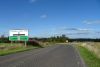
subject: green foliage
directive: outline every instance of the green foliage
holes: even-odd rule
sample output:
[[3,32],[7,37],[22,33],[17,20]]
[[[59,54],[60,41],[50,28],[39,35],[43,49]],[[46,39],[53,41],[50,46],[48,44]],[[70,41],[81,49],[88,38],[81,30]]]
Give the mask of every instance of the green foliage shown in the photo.
[[44,42],[55,42],[53,43],[59,42],[57,43],[62,42],[66,42],[67,39],[68,41],[68,37],[67,37],[64,35],[60,36],[55,36],[47,38],[33,38],[36,40]]
[[96,57],[98,56],[96,56],[91,52],[87,49],[83,47],[79,46],[78,47],[78,48],[80,52],[80,53],[84,59],[85,61],[88,66],[89,67],[100,67],[100,59],[98,58]]
[[10,43],[9,38],[7,37],[1,37],[0,39],[0,43]]

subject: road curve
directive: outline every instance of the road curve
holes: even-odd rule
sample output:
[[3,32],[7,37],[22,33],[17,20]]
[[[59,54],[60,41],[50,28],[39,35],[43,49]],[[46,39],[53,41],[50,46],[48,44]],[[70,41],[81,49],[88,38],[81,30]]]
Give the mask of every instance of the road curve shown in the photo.
[[5,56],[0,56],[0,67],[85,67],[85,66],[79,55],[79,54],[73,46],[69,45],[55,45],[57,46],[52,46],[50,47],[33,50],[19,53],[9,55]]

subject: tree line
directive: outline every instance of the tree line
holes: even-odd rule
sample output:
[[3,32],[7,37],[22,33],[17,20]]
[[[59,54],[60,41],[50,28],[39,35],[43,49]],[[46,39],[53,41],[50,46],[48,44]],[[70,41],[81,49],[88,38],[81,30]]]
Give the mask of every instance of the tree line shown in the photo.
[[[73,38],[68,38],[67,36],[63,34],[64,35],[58,36],[54,36],[46,38],[42,38],[32,37],[29,38],[29,41],[35,41],[39,42],[37,41],[46,42],[59,42],[57,43],[62,42],[66,42],[68,39],[68,42],[100,42],[100,38],[96,39],[88,38],[77,38],[71,39]],[[6,37],[2,36],[1,38],[0,36],[0,43],[10,43],[9,38],[10,37]]]
[[32,38],[38,41],[47,42],[59,42],[57,43],[62,42],[67,42],[65,41],[69,39],[69,38],[65,36],[67,35],[62,35],[60,36],[54,36],[46,38]]

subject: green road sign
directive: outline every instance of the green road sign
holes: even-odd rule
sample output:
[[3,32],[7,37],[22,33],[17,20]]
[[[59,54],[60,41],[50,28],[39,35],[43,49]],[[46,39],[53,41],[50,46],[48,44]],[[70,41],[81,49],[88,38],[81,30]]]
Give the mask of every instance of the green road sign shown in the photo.
[[10,36],[9,39],[11,41],[28,41],[28,36]]
[[9,39],[11,41],[17,41],[18,40],[18,36],[10,36]]
[[23,41],[28,41],[28,36],[20,36],[20,40]]

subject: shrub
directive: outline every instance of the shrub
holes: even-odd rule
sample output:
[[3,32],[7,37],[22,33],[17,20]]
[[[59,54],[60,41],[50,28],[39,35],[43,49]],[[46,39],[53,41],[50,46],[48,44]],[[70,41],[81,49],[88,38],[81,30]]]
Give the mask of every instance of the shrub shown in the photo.
[[28,45],[31,46],[29,45],[33,46],[42,47],[38,41],[34,40],[29,40],[28,42],[27,40],[27,45]]

